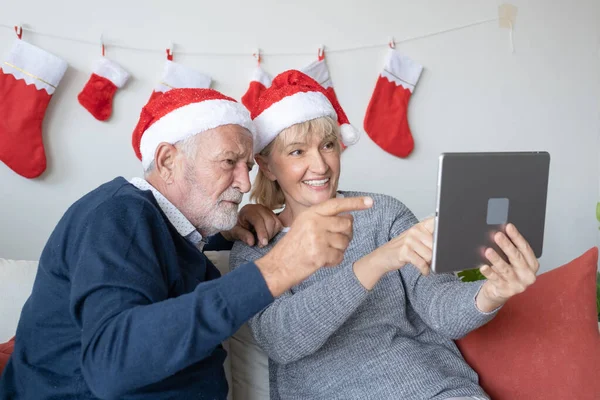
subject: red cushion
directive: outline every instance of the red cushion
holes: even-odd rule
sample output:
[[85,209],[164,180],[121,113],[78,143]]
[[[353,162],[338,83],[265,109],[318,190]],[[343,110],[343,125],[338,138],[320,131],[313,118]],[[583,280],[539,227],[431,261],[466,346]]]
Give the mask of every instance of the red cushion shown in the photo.
[[14,349],[14,342],[15,338],[13,336],[8,342],[0,344],[0,376],[9,359]]
[[481,385],[494,400],[576,399],[581,400],[600,400],[600,337],[598,326],[596,303],[596,278],[598,258],[598,248],[592,248],[580,257],[561,267],[540,275],[535,283],[526,291],[508,301],[491,322],[456,342],[466,360],[479,373]]

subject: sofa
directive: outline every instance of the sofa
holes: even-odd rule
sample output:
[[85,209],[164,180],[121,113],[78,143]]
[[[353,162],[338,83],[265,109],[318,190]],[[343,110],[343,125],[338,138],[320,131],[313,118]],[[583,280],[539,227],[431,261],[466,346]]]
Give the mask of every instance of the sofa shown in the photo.
[[[585,299],[585,307],[567,298],[581,295],[581,287],[574,285],[557,296],[553,295],[547,299],[556,301],[549,306],[547,301],[540,305],[532,304],[550,290],[557,291],[555,283],[565,279],[557,273],[573,275],[576,268],[595,274],[598,257],[597,249],[593,249],[572,262],[575,266],[565,265],[556,272],[541,275],[553,275],[551,287],[548,279],[538,278],[530,299],[521,298],[528,304],[508,303],[495,320],[457,343],[466,359],[480,375],[482,384],[494,399],[528,400],[554,398],[559,399],[600,400],[600,341],[595,310],[593,321],[589,321],[590,311],[581,309],[588,307],[589,294]],[[246,324],[237,333],[223,343],[228,352],[225,367],[230,389],[229,400],[263,400],[269,398],[268,375],[268,359],[255,343]],[[14,336],[21,309],[30,294],[37,269],[37,261],[8,260],[0,258],[0,343],[4,343]],[[228,260],[229,252],[205,252],[223,275],[229,271]],[[562,322],[565,318],[556,313],[561,312],[572,321],[573,329]],[[546,314],[531,309],[554,307]],[[527,375],[520,379],[518,368],[527,370]],[[529,335],[535,343],[520,339]],[[497,336],[499,324],[505,334]],[[582,286],[587,290],[589,277]],[[570,304],[574,309],[565,309],[565,304]],[[544,334],[540,336],[538,329],[543,329]],[[564,325],[563,330],[554,327]],[[561,397],[563,392],[569,397]],[[517,320],[526,321],[517,324]],[[556,376],[562,383],[557,383]],[[564,354],[571,351],[572,355]]]

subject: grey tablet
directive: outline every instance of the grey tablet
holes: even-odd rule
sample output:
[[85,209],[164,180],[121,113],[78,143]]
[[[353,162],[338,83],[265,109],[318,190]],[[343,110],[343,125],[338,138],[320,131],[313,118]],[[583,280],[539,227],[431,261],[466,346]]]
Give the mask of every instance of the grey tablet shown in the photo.
[[503,152],[499,153],[445,153],[440,156],[439,163],[437,200],[433,249],[432,270],[437,273],[452,272],[475,268],[490,262],[482,255],[487,246],[494,248],[502,257],[506,258],[493,240],[493,234],[504,229],[507,223],[513,223],[530,244],[536,256],[541,258],[543,243],[550,156],[547,152]]

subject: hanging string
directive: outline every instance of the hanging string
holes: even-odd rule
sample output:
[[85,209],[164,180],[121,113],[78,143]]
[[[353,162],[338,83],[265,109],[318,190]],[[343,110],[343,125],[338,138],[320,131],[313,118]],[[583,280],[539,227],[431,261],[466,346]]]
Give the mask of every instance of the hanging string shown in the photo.
[[[395,40],[395,44],[405,43],[448,33],[498,21],[500,18],[492,18],[475,22],[433,32],[425,34],[409,37],[399,40]],[[97,41],[90,41],[73,37],[65,36],[42,32],[27,28],[21,28],[25,31],[55,39],[97,46]],[[247,56],[248,52],[224,52],[178,51],[178,54],[197,56]],[[335,49],[327,49],[328,53],[339,53],[350,52],[381,47],[385,46],[389,46],[389,42]],[[134,51],[145,52],[160,52],[164,54],[164,48],[139,47],[120,44],[110,44],[110,48],[117,48]],[[261,52],[261,56],[296,56],[313,55],[314,51],[309,52]],[[0,27],[14,29],[14,25],[4,24],[0,23]],[[510,33],[511,48],[514,53],[514,48],[512,38],[512,27]]]

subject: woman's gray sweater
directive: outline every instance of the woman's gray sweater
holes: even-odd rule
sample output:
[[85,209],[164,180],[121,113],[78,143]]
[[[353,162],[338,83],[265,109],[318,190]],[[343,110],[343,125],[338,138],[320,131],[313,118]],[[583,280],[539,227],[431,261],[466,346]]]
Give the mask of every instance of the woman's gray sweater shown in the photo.
[[[340,192],[346,197],[369,195],[375,202],[370,210],[354,212],[354,238],[345,253],[343,262],[336,267],[320,269],[306,280],[278,298],[269,306],[250,320],[249,325],[258,344],[269,357],[271,399],[325,399],[329,400],[374,399],[442,399],[465,396],[488,397],[478,384],[478,377],[464,360],[453,341],[491,320],[496,313],[483,313],[476,308],[475,299],[482,283],[464,283],[449,274],[422,276],[414,266],[409,265],[385,275],[371,291],[367,291],[360,283],[353,272],[352,264],[417,223],[417,219],[403,203],[386,195],[354,192]],[[286,233],[281,231],[265,248],[250,247],[238,241],[231,250],[230,263],[232,268],[264,256]],[[290,253],[289,263],[294,263],[294,255]]]

